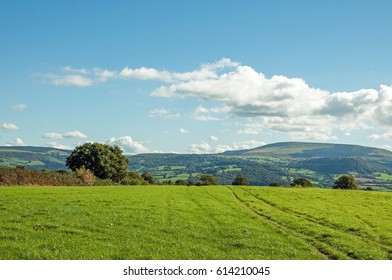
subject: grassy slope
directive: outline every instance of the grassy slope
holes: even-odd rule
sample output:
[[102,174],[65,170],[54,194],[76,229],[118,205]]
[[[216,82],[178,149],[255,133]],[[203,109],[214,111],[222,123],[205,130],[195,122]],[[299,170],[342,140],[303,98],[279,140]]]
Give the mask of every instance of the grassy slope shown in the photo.
[[344,191],[338,190],[314,189],[256,188],[233,188],[236,197],[250,209],[259,215],[269,220],[289,233],[295,235],[304,240],[332,259],[392,259],[392,194],[383,192]]
[[351,192],[314,189],[255,188],[223,187],[165,187],[146,186],[142,187],[101,187],[97,188],[69,187],[0,187],[0,259],[316,259],[333,258],[386,259],[391,258],[392,246],[392,193]]
[[293,236],[288,235],[252,213],[235,200],[230,190],[224,187],[199,188],[195,187],[153,187],[142,187],[61,188],[45,187],[8,187],[0,189],[0,222],[1,226],[0,243],[1,258],[6,259],[265,259],[302,259],[323,258],[320,254],[305,242]]

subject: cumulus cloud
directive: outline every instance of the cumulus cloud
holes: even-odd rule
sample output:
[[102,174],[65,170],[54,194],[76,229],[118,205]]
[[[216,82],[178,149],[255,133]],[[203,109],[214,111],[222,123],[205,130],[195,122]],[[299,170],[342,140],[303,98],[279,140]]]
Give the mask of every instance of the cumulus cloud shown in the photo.
[[51,133],[45,133],[43,136],[43,138],[50,139],[62,139],[63,137],[63,135],[59,133],[49,132]]
[[[334,140],[338,131],[349,134],[352,130],[379,126],[387,128],[392,128],[392,86],[381,85],[379,89],[362,89],[350,92],[331,92],[310,86],[302,79],[276,75],[268,77],[249,66],[225,58],[213,63],[202,64],[200,68],[192,71],[182,72],[174,72],[146,67],[125,67],[118,71],[97,69],[90,70],[67,67],[63,69],[64,75],[51,75],[52,83],[59,85],[68,85],[87,86],[110,79],[130,79],[159,81],[163,83],[150,92],[152,96],[165,98],[180,97],[191,97],[196,98],[219,105],[220,112],[206,106],[198,106],[191,115],[193,119],[204,121],[215,121],[224,119],[231,116],[253,120],[236,131],[240,134],[256,135],[266,129],[287,135],[292,139]],[[167,117],[171,114],[160,109],[150,111],[149,116],[155,116]]]
[[69,150],[73,150],[74,148],[74,147],[67,145],[63,145],[56,142],[50,142],[46,144],[48,145],[46,146],[58,149]]
[[148,115],[150,117],[158,117],[166,119],[173,119],[181,117],[179,113],[172,113],[168,110],[163,108],[156,108],[158,109],[151,110]]
[[19,129],[18,126],[12,123],[3,123],[0,127],[1,129],[8,130],[17,130]]
[[65,138],[70,139],[83,139],[87,138],[87,135],[77,130],[75,131],[70,131],[63,134],[58,133],[54,132],[45,133],[42,137],[46,139],[61,139]]
[[141,142],[134,141],[131,136],[124,136],[122,137],[117,138],[115,137],[111,137],[108,141],[107,143],[111,145],[116,145],[120,147],[127,152],[139,154],[140,153],[145,153],[149,152],[149,149],[144,146]]
[[14,110],[22,111],[26,109],[27,107],[27,105],[25,104],[14,104],[16,105],[12,105],[11,108]]
[[211,153],[213,152],[213,148],[207,143],[205,142],[203,142],[199,144],[192,144],[187,148],[187,152],[194,154],[207,153]]
[[20,138],[16,138],[15,140],[10,142],[5,145],[7,146],[27,146],[27,144]]
[[214,142],[219,140],[218,137],[214,136],[210,136],[208,139],[211,141],[215,141]]
[[190,132],[189,131],[183,128],[181,128],[177,131],[182,134],[186,134]]
[[63,136],[64,138],[73,139],[77,138],[81,139],[88,138],[86,137],[88,136],[83,133],[77,130],[75,131],[66,132]]
[[230,145],[223,144],[213,145],[209,144],[206,142],[202,142],[198,144],[192,144],[186,148],[188,153],[197,154],[219,153],[222,153],[226,151],[237,150],[246,149],[250,149],[261,146],[265,145],[266,143],[262,141],[254,140],[246,140],[248,141],[235,142]]
[[64,76],[59,77],[55,77],[52,79],[52,83],[57,86],[69,86],[86,87],[91,86],[93,83],[94,82],[90,79],[80,75],[66,75]]
[[227,107],[222,107],[208,108],[201,105],[197,106],[192,114],[192,118],[196,120],[203,121],[217,121],[222,120],[224,119],[224,115],[227,114],[230,109]]
[[392,131],[388,131],[388,132],[380,134],[373,134],[369,135],[369,138],[375,140],[390,140],[388,141],[392,140]]
[[[370,128],[377,125],[391,127],[392,121],[392,86],[381,85],[380,90],[370,89],[363,89],[351,92],[341,92],[331,93],[325,90],[311,87],[302,79],[276,75],[269,78],[250,67],[237,64],[233,64],[228,67],[224,67],[217,71],[207,79],[185,80],[164,85],[154,90],[150,95],[161,97],[186,96],[195,97],[205,100],[219,103],[226,109],[225,114],[252,119],[252,122],[245,124],[236,132],[240,134],[257,135],[265,128],[276,132],[288,135],[290,139],[301,140],[336,140],[336,131],[347,133],[355,129]],[[212,116],[206,107],[200,106],[193,113],[194,118],[200,120],[217,120],[217,116]]]

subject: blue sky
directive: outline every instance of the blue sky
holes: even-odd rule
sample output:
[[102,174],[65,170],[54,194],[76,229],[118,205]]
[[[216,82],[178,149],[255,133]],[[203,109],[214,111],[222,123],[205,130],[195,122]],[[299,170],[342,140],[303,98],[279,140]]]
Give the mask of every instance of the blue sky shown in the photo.
[[3,1],[0,6],[0,145],[26,145],[71,148],[88,141],[94,141],[119,145],[128,153],[157,152],[201,153],[221,152],[225,150],[249,148],[280,141],[308,141],[358,144],[392,149],[392,32],[392,1],[332,1],[229,1],[145,1]]

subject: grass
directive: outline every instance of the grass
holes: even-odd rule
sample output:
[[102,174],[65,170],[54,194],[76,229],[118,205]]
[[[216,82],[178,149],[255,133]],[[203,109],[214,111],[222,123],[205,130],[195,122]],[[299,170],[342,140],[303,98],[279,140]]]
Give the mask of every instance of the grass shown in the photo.
[[392,259],[392,193],[308,189],[269,188],[247,187],[183,187],[144,186],[136,187],[0,187],[0,259]]
[[383,192],[346,191],[317,189],[251,188],[232,188],[233,192],[239,201],[240,201],[255,213],[268,220],[289,233],[297,236],[306,241],[330,259],[392,259],[392,194]]

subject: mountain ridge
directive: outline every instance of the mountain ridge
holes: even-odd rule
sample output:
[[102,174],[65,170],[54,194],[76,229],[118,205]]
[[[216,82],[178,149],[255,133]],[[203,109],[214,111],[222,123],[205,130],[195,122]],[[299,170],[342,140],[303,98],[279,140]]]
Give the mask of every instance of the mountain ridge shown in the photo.
[[[127,156],[129,160],[129,169],[140,173],[151,172],[161,182],[174,182],[179,179],[186,180],[195,180],[202,174],[211,174],[217,177],[222,184],[231,184],[236,174],[243,174],[248,178],[251,185],[289,184],[293,178],[306,178],[321,186],[331,186],[336,177],[342,174],[352,174],[361,181],[363,185],[376,186],[392,190],[392,152],[388,150],[358,145],[327,143],[299,142],[280,142],[245,150],[229,151],[217,154],[185,154],[163,153],[149,153]],[[30,169],[40,170],[45,169],[66,169],[65,160],[71,151],[47,147],[36,147],[0,146],[0,166],[23,166]]]

